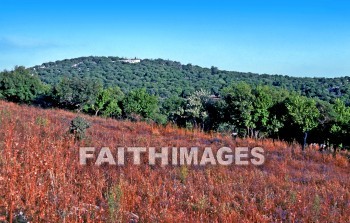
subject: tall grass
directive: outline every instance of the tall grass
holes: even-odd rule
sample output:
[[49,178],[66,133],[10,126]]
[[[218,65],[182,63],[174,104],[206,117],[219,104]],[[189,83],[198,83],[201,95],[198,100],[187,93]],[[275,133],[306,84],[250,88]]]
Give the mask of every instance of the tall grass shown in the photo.
[[[350,222],[350,180],[349,161],[341,155],[334,157],[330,154],[320,153],[313,147],[302,153],[298,145],[292,145],[281,141],[244,139],[232,140],[230,137],[182,129],[170,126],[160,127],[140,122],[136,123],[84,116],[92,125],[87,132],[87,137],[81,141],[75,141],[73,136],[68,133],[70,122],[77,115],[61,110],[44,110],[0,101],[0,219],[9,222],[15,221],[21,213],[29,222],[128,222],[132,219],[141,222],[304,222]],[[79,165],[79,146],[87,146],[116,148],[122,146],[159,146],[193,146],[219,148],[224,145],[233,148],[237,146],[261,147],[265,148],[266,161],[263,166],[235,166],[177,167],[171,166],[165,167],[144,165],[136,166],[127,163],[124,167],[108,166],[95,167],[93,163],[86,166]]]

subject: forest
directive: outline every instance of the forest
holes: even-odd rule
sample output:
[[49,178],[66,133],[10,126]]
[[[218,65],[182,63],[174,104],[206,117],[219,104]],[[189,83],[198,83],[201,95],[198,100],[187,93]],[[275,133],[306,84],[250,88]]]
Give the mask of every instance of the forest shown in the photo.
[[350,110],[349,106],[350,94],[349,77],[337,78],[300,78],[277,75],[261,75],[257,74],[222,71],[215,67],[203,68],[189,64],[183,65],[178,62],[166,60],[142,60],[138,63],[128,63],[117,57],[83,57],[73,59],[47,63],[27,69],[20,66],[11,71],[4,71],[0,73],[0,97],[11,102],[31,104],[45,108],[60,108],[107,118],[126,119],[133,121],[145,121],[158,123],[163,125],[169,123],[189,129],[198,129],[209,132],[219,132],[239,137],[283,139],[290,142],[296,141],[305,146],[311,143],[323,144],[321,148],[327,147],[343,149],[349,148],[350,140],[348,136],[350,132]]
[[136,88],[146,88],[150,94],[156,95],[160,98],[166,98],[180,95],[184,97],[188,96],[196,90],[204,89],[208,91],[212,94],[220,95],[220,90],[234,82],[238,82],[242,81],[252,85],[264,85],[273,86],[290,91],[294,91],[299,93],[304,96],[318,98],[325,101],[332,102],[337,98],[341,98],[348,105],[350,105],[350,77],[328,78],[305,78],[293,77],[282,75],[277,75],[246,73],[221,70],[214,66],[210,68],[204,68],[190,64],[183,64],[175,61],[159,59],[144,59],[137,63],[129,63],[125,62],[125,58],[115,57],[79,57],[81,58],[69,59],[47,63],[30,68],[32,74],[37,74],[44,83],[52,85],[56,84],[64,77],[70,78],[77,77],[99,81],[105,87],[119,86],[125,93]]

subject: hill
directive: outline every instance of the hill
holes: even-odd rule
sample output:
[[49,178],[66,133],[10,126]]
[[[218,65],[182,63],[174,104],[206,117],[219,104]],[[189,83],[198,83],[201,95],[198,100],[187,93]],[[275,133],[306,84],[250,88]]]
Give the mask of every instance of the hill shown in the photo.
[[[134,81],[135,84],[144,85],[154,84],[156,86],[149,88],[135,88],[138,86],[128,86],[127,90],[121,90],[116,84],[110,87],[101,85],[101,79],[96,78],[97,72],[92,72],[91,77],[82,72],[81,76],[74,74],[74,69],[83,70],[79,67],[83,62],[77,62],[70,66],[73,71],[66,71],[67,75],[56,75],[58,83],[42,84],[40,75],[33,75],[33,70],[38,68],[27,69],[20,66],[11,71],[0,72],[0,98],[17,103],[25,103],[47,108],[58,108],[78,111],[99,116],[120,119],[151,121],[161,124],[171,123],[190,129],[201,129],[205,131],[226,132],[234,133],[241,137],[282,139],[291,142],[296,140],[304,145],[308,143],[318,143],[334,149],[335,154],[337,149],[345,149],[350,148],[349,134],[350,130],[350,108],[346,103],[350,98],[346,95],[339,96],[333,95],[332,103],[326,102],[316,98],[309,98],[296,92],[291,92],[276,86],[268,86],[268,84],[257,84],[260,79],[256,78],[247,79],[248,83],[240,81],[233,81],[228,86],[218,90],[220,95],[212,95],[213,92],[203,89],[197,90],[189,94],[193,89],[186,89],[186,83],[176,88],[180,96],[174,95],[167,98],[161,98],[154,94],[161,85],[169,81],[169,75],[176,75],[176,69],[158,80],[152,81]],[[170,65],[157,65],[152,61],[130,60],[116,58],[111,63],[120,63],[123,68],[129,67],[139,71],[140,67],[150,68],[142,63],[153,63],[155,70],[148,74],[155,76],[164,74],[164,67],[170,67]],[[197,86],[201,83],[211,85],[211,81],[215,82],[216,78],[210,79],[208,76],[207,80],[191,80]],[[211,68],[211,76],[221,75],[219,70]],[[174,78],[178,83],[189,81],[189,79]],[[45,65],[39,69],[47,69]],[[143,75],[133,75],[138,78]],[[239,78],[245,77],[242,73]],[[50,64],[55,69],[56,65]],[[205,68],[195,67],[200,70]],[[94,60],[92,64],[98,64]],[[105,85],[111,83],[105,81]],[[123,79],[129,78],[130,74]],[[294,78],[299,81],[303,79]]]
[[62,77],[81,77],[85,79],[96,79],[102,82],[106,86],[119,86],[125,93],[132,89],[144,87],[147,88],[148,92],[164,98],[174,95],[188,95],[196,90],[204,89],[210,91],[214,94],[219,94],[222,89],[233,82],[243,81],[249,84],[259,84],[279,87],[291,91],[296,91],[305,96],[319,98],[324,101],[333,102],[335,98],[341,98],[348,104],[350,104],[350,77],[332,78],[301,78],[278,75],[259,74],[220,70],[216,67],[206,68],[189,64],[185,65],[175,61],[159,59],[154,60],[146,59],[139,61],[127,60],[117,57],[93,57],[91,56],[46,63],[31,68],[32,72],[38,74],[43,82],[51,84],[57,84]]
[[[68,132],[71,120],[78,114],[56,109],[42,109],[0,101],[0,219],[9,221],[14,218],[19,222],[25,218],[31,222],[132,222],[179,222],[350,222],[350,182],[349,161],[339,153],[334,157],[326,152],[321,153],[311,147],[302,152],[299,145],[269,140],[238,139],[218,134],[207,134],[168,126],[164,127],[138,122],[121,121],[80,115],[91,123],[86,140],[76,141]],[[231,166],[209,165],[199,167],[181,166],[150,166],[143,160],[140,166],[127,163],[123,166],[96,166],[91,163],[85,166],[79,164],[79,150],[80,146],[110,147],[114,153],[114,148],[122,146],[186,146],[211,147],[215,149],[224,146],[235,148],[239,146],[262,147],[265,151],[265,163],[260,166]]]

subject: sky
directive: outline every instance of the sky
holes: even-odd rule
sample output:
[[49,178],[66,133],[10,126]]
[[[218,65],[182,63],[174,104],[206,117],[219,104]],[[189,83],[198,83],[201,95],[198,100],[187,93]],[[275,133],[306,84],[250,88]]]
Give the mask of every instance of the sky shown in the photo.
[[350,1],[344,0],[247,0],[233,1],[179,0],[117,1],[95,0],[48,0],[44,1],[34,0],[0,0],[0,70],[11,69],[16,65],[33,66],[47,62],[83,56],[110,56],[147,58],[154,59],[158,58],[174,60],[185,64],[189,63],[206,67],[216,66],[220,69],[235,71],[315,77],[329,77],[350,76]]

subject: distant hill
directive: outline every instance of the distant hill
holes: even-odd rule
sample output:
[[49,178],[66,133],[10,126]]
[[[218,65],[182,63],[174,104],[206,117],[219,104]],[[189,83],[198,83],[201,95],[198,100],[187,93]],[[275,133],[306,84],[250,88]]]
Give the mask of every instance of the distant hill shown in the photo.
[[64,77],[72,77],[77,76],[89,79],[95,79],[100,81],[106,86],[112,86],[117,85],[124,91],[128,91],[132,89],[144,87],[151,93],[164,98],[174,95],[187,95],[196,90],[203,89],[209,90],[214,94],[218,94],[222,88],[234,81],[242,81],[252,84],[260,84],[274,86],[290,90],[299,92],[303,95],[310,97],[316,97],[331,102],[336,98],[340,97],[348,104],[350,104],[350,77],[332,78],[304,78],[275,75],[248,73],[220,70],[215,67],[207,68],[189,64],[185,65],[175,61],[159,59],[152,60],[148,59],[140,60],[127,59],[118,57],[93,57],[91,56],[46,63],[31,68],[32,72],[38,74],[44,83],[54,84]]

